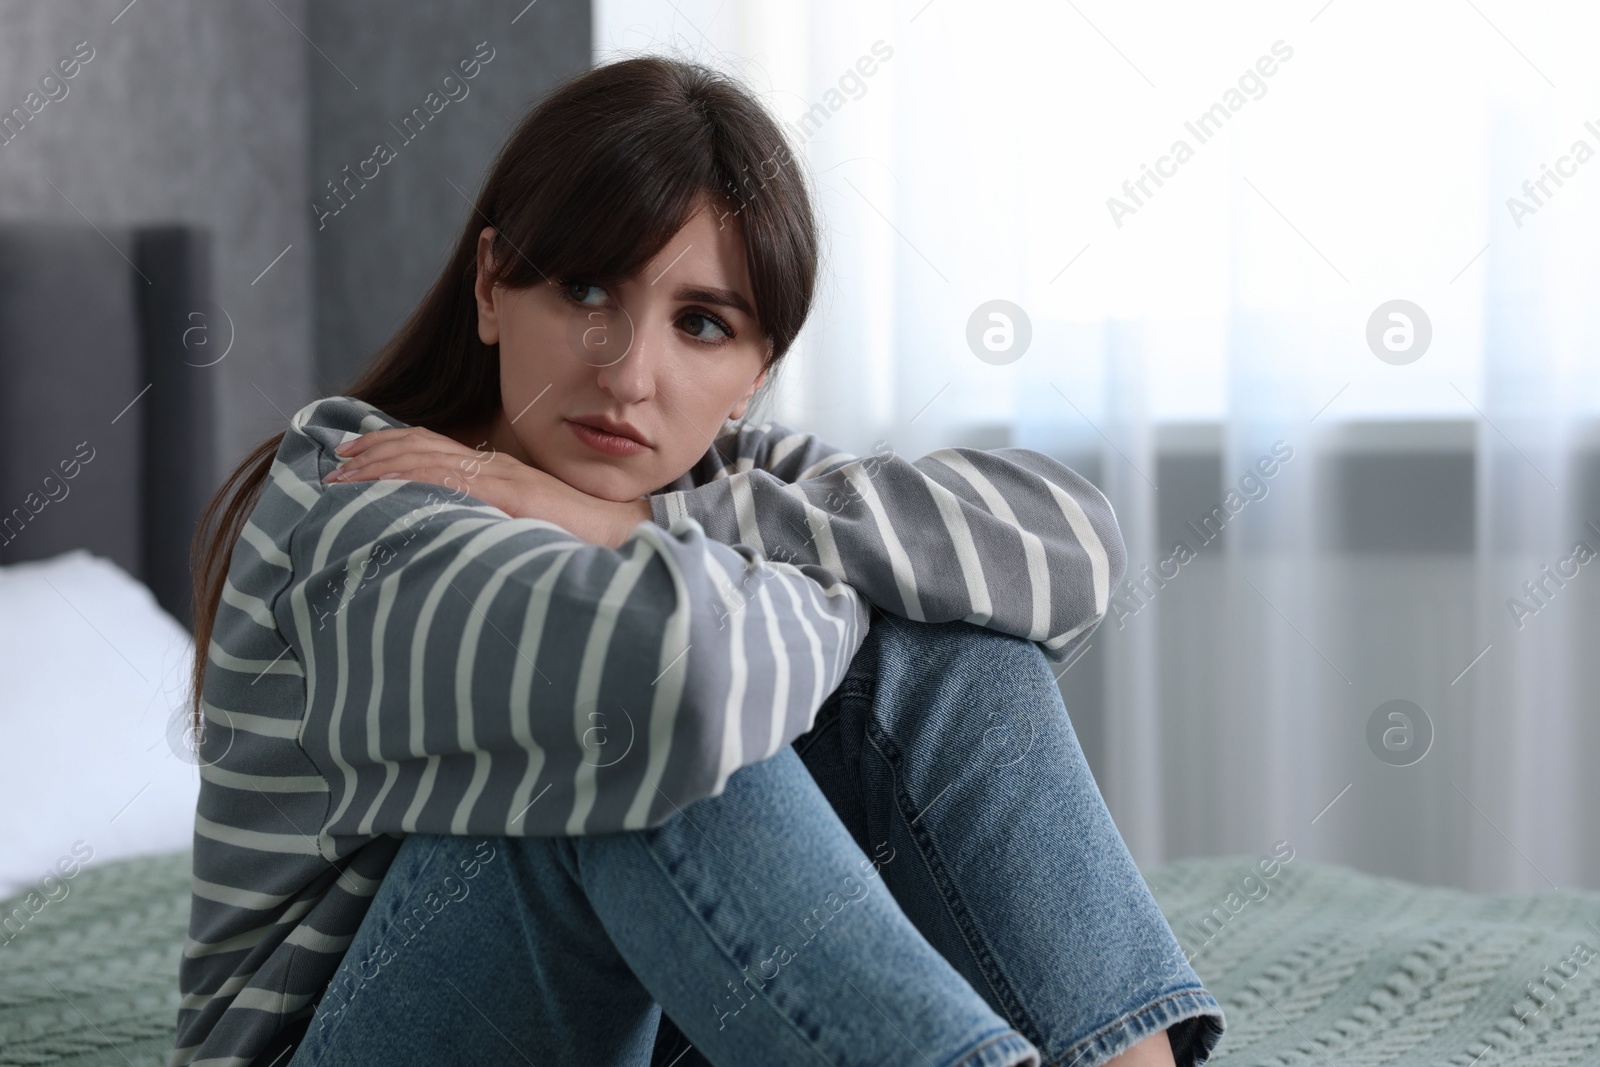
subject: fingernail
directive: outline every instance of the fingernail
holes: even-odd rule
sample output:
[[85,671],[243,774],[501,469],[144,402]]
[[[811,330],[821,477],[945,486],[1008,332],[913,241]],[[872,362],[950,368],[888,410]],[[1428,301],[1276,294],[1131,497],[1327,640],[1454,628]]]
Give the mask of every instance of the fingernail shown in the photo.
[[335,447],[335,452],[341,454],[346,454],[354,442],[352,441],[347,441]]

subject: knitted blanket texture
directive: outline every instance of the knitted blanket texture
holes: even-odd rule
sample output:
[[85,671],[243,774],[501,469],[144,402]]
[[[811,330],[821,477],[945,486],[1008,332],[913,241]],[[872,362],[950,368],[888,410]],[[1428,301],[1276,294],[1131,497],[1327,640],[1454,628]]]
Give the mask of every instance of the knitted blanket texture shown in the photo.
[[[1520,1067],[1600,1063],[1600,892],[1566,890],[1535,894],[1475,894],[1376,877],[1342,867],[1294,860],[1263,880],[1252,857],[1225,857],[1172,862],[1145,872],[1153,893],[1207,987],[1222,1005],[1228,1025],[1211,1063],[1219,1067],[1254,1065]],[[0,943],[0,1067],[160,1066],[172,1045],[177,1005],[177,964],[188,922],[190,853],[184,851],[88,867],[70,881],[70,895],[47,904]],[[20,894],[0,905],[0,917],[23,904]]]

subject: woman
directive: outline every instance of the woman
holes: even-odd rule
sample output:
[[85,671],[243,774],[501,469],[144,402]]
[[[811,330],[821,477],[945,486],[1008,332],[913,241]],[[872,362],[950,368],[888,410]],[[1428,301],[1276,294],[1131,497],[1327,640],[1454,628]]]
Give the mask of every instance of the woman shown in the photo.
[[789,348],[811,305],[818,243],[806,185],[775,123],[739,85],[693,64],[646,57],[577,76],[533,110],[498,156],[448,266],[409,322],[345,395],[312,402],[233,472],[197,536],[196,722],[203,779],[196,820],[194,889],[173,1064],[348,1064],[389,1062],[991,1064],[1199,1064],[1221,1036],[1222,1012],[1191,970],[1110,820],[1071,730],[1051,673],[1096,627],[1126,562],[1109,503],[1071,469],[1029,450],[945,449],[912,463],[884,447],[859,460],[780,425],[746,426],[747,409]]

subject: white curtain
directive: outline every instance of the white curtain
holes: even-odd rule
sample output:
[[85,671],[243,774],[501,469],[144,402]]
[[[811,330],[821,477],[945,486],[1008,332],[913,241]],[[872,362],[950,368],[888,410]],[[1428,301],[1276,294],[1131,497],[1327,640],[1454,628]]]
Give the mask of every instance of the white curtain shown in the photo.
[[[1141,864],[1215,853],[1263,853],[1283,838],[1302,856],[1424,882],[1501,890],[1600,885],[1600,669],[1600,565],[1575,546],[1600,552],[1600,326],[1593,306],[1600,275],[1600,157],[1600,83],[1588,49],[1600,16],[1577,5],[1379,11],[1351,3],[1180,5],[911,3],[599,0],[594,58],[664,51],[716,64],[746,79],[802,142],[829,232],[825,284],[769,414],[863,453],[880,437],[911,456],[948,444],[1033,447],[1082,466],[1114,503],[1132,560],[1116,613],[1060,681],[1119,826]],[[999,299],[1021,307],[1032,340],[1012,361],[969,345],[975,311]],[[1421,307],[1431,338],[1410,363],[1381,341],[1419,343],[1423,318],[1381,319],[1374,349],[1368,319],[1395,299]],[[1417,537],[1385,525],[1397,490],[1400,508],[1437,521]]]

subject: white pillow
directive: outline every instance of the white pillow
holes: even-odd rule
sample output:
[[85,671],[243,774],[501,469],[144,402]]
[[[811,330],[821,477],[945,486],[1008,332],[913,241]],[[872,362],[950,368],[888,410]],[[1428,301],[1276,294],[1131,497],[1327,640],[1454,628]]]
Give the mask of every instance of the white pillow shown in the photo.
[[199,772],[169,723],[187,692],[193,645],[189,631],[161,608],[148,588],[108,559],[77,549],[49,559],[0,567],[0,764],[0,898],[19,892],[122,857],[191,848]]

